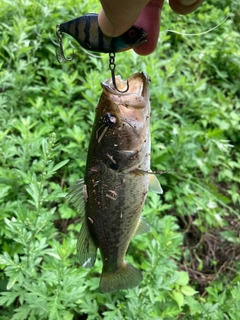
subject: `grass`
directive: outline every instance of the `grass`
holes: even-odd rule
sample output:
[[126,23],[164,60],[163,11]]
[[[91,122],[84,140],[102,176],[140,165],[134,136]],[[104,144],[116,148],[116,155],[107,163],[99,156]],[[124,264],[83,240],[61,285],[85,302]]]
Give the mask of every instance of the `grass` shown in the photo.
[[[152,232],[132,239],[127,259],[143,271],[144,279],[139,288],[110,294],[103,294],[98,291],[101,263],[100,256],[94,268],[87,270],[79,267],[76,255],[76,242],[81,224],[81,216],[70,207],[65,196],[70,185],[76,180],[83,177],[89,140],[96,106],[101,93],[101,81],[110,77],[107,55],[102,55],[102,59],[91,57],[79,49],[75,49],[75,59],[71,62],[59,64],[55,56],[55,28],[57,24],[88,12],[98,12],[100,4],[96,1],[83,1],[78,4],[71,0],[63,1],[3,0],[0,11],[0,213],[0,320],[107,319],[239,319],[240,265],[239,261],[240,251],[239,231],[240,179],[239,175],[240,163],[240,82],[239,49],[240,27],[238,10],[233,11],[235,4],[227,0],[217,4],[213,1],[206,2],[195,12],[187,16],[180,16],[172,13],[166,3],[163,13],[162,31],[156,51],[148,57],[139,57],[132,51],[116,54],[117,72],[125,78],[138,71],[145,71],[151,78],[151,104],[152,170],[170,171],[158,177],[165,193],[160,196],[150,193],[143,213],[152,228]],[[228,19],[213,31],[201,36],[186,36],[165,31],[172,30],[190,33],[197,33],[208,30],[219,24],[229,14]],[[64,35],[63,43],[67,56],[71,56],[70,37]]]

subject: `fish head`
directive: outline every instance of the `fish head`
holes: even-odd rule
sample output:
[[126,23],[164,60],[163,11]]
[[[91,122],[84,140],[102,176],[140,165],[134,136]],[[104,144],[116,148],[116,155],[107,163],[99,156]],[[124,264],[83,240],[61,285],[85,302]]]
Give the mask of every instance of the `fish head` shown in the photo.
[[[111,168],[121,172],[125,172],[137,169],[145,170],[149,170],[150,154],[150,114],[149,91],[149,78],[143,72],[134,74],[127,80],[129,86],[128,91],[123,93],[116,90],[111,79],[105,80],[102,84],[103,92],[96,110],[96,114],[93,137],[95,137],[96,141],[95,145],[98,149],[102,160]],[[126,81],[123,81],[120,76],[116,76],[115,80],[118,89],[122,91],[126,88]]]

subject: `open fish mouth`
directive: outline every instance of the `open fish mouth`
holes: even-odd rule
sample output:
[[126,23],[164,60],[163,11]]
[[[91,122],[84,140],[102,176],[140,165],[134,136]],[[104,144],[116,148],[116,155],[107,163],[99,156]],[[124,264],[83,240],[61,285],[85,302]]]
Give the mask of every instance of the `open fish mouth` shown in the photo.
[[[120,76],[116,76],[116,82],[118,89],[116,90],[111,78],[106,80],[101,84],[104,90],[104,93],[108,100],[110,100],[113,108],[114,104],[117,108],[119,117],[121,117],[121,121],[132,128],[136,127],[136,123],[145,122],[145,117],[149,116],[149,112],[144,112],[143,109],[150,109],[149,104],[149,78],[142,72],[133,74],[127,81],[122,80]],[[123,91],[125,90],[127,86],[129,87],[127,92],[119,92],[118,90]]]
[[[133,74],[126,82],[123,78],[122,80],[120,75],[116,76],[115,79],[116,84],[118,89],[124,92],[122,92],[117,91],[113,83],[111,78],[106,80],[101,83],[102,87],[110,93],[120,98],[121,97],[125,97],[126,98],[128,96],[133,95],[136,100],[136,102],[138,106],[138,101],[137,97],[142,97],[144,96],[146,100],[149,98],[148,87],[148,83],[150,80],[147,76],[147,75],[142,72],[141,72]],[[127,89],[127,82],[129,83],[129,88],[125,93],[124,91]]]

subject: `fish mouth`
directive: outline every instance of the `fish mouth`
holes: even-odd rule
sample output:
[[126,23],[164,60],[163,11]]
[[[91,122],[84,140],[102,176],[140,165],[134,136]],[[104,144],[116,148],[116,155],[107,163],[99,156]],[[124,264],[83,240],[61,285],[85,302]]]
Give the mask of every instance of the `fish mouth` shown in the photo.
[[[121,79],[121,75],[115,76],[116,85],[118,89],[118,91],[115,87],[112,81],[112,78],[106,80],[101,83],[102,87],[106,92],[107,93],[113,95],[111,98],[115,97],[114,102],[118,99],[120,103],[125,101],[122,100],[127,100],[128,102],[128,96],[132,95],[134,97],[130,100],[136,100],[132,103],[135,103],[136,108],[139,103],[138,99],[140,101],[142,97],[143,98],[147,100],[149,97],[149,85],[150,80],[147,75],[143,72],[138,72],[129,77],[126,81]],[[125,92],[127,88],[127,83],[129,84],[129,89]],[[131,104],[126,106],[128,107],[132,105]]]
[[[135,127],[137,122],[145,121],[144,118],[150,113],[149,96],[149,79],[147,75],[142,72],[138,72],[129,77],[127,81],[123,80],[122,81],[121,76],[116,76],[115,79],[118,90],[115,88],[111,78],[104,81],[101,84],[104,90],[104,94],[108,101],[112,101],[111,102],[112,109],[115,104],[118,110],[118,115],[125,124],[132,127],[133,122]],[[124,91],[127,86],[127,82],[129,87],[126,92],[120,92],[117,90]]]

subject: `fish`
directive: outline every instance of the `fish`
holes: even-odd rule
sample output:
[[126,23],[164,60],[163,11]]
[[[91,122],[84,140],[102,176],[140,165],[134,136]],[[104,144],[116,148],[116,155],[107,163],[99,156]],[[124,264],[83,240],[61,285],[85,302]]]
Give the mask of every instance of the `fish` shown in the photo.
[[[150,169],[150,120],[149,79],[145,73],[139,72],[132,75],[128,80],[129,88],[126,93],[119,93],[115,88],[112,82],[112,78],[106,80],[101,83],[103,91],[96,109],[95,118],[89,145],[84,179],[80,179],[71,188],[69,201],[77,208],[83,206],[84,216],[77,245],[77,253],[81,267],[90,268],[95,264],[98,248],[100,249],[103,265],[99,288],[104,293],[133,288],[139,285],[143,278],[141,271],[125,261],[125,256],[132,237],[150,231],[150,227],[141,215],[149,188],[160,194],[163,192],[160,183]],[[125,88],[126,82],[116,75],[117,86],[121,89]]]
[[74,19],[67,22],[62,23],[57,26],[57,30],[59,30],[70,35],[85,49],[92,51],[106,53],[113,53],[125,51],[131,49],[140,45],[147,41],[147,33],[141,28],[134,26],[121,35],[117,37],[109,37],[103,34],[99,26],[98,21],[98,14],[90,13]]

